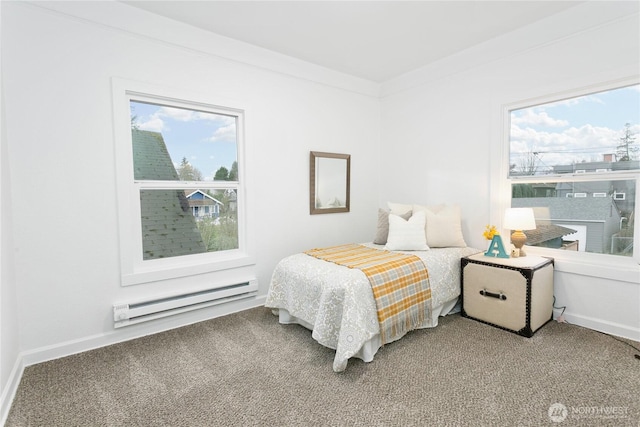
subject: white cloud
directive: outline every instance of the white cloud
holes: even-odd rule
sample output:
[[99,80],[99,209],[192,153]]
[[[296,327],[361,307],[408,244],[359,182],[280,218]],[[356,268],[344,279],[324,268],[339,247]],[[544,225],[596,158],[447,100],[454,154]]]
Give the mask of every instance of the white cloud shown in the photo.
[[208,140],[212,142],[231,142],[236,143],[236,131],[235,120],[232,124],[218,128],[214,133]]
[[603,161],[603,154],[615,153],[620,136],[619,131],[604,127],[596,127],[589,125],[585,125],[578,128],[571,127],[559,132],[547,132],[537,131],[529,127],[523,128],[512,124],[511,133],[511,162],[519,165],[521,160],[531,153],[535,153],[541,163],[541,168],[559,165],[577,163],[584,161]]
[[235,117],[228,116],[216,114],[203,112],[198,112],[197,119],[204,120],[208,120],[213,122],[221,126],[227,126],[231,125],[235,126],[236,121]]
[[153,115],[148,120],[144,122],[138,123],[138,128],[142,130],[160,132],[164,131],[168,129],[165,125],[164,121],[160,118]]
[[186,122],[194,120],[197,113],[196,111],[179,108],[177,108],[162,106],[164,107],[159,108],[155,114],[154,112],[154,116],[161,117],[167,117],[176,120]]
[[600,97],[598,93],[597,93],[561,100],[545,104],[545,108],[551,108],[559,106],[566,106],[570,107],[579,104],[588,102],[598,104],[604,105],[605,103]]
[[193,122],[202,121],[211,123],[217,129],[214,133],[207,141],[216,142],[235,142],[235,132],[236,118],[231,116],[182,108],[166,106],[160,106],[151,114],[145,117],[137,117],[137,124],[139,129],[158,132],[167,132],[171,130],[169,124],[172,120],[178,122]]
[[518,115],[512,118],[512,124],[521,125],[534,125],[550,127],[563,127],[568,126],[569,122],[565,120],[560,120],[550,117],[544,110],[528,109]]
[[163,106],[158,109],[154,116],[171,118],[171,119],[184,122],[190,122],[202,120],[206,121],[210,121],[221,126],[235,125],[235,118],[233,117],[218,114],[187,109]]

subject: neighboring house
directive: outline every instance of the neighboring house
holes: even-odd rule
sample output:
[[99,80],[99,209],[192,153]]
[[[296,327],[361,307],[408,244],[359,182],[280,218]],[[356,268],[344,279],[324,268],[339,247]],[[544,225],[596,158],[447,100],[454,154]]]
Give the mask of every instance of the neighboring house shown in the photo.
[[204,218],[219,218],[221,207],[223,207],[223,203],[210,195],[198,189],[185,196],[187,200],[193,216],[197,219]]
[[[538,229],[527,231],[528,243],[532,245],[585,251],[599,253],[615,253],[626,254],[631,253],[633,246],[633,222],[635,207],[635,180],[618,180],[582,181],[577,179],[573,182],[522,184],[514,186],[512,202],[512,207],[534,207]],[[615,156],[609,153],[602,161],[553,166],[552,174],[585,174],[636,169],[640,167],[640,161],[613,161]],[[574,229],[576,234],[566,233],[567,229]]]
[[602,161],[588,162],[584,162],[566,165],[559,165],[553,166],[553,173],[559,174],[566,173],[577,173],[602,172],[612,171],[631,170],[638,169],[640,166],[640,161],[636,160],[626,161],[612,161],[612,155],[605,155],[605,159]]
[[[628,216],[632,214],[634,210],[635,190],[635,184],[629,180],[619,180],[615,181],[579,182],[559,184],[556,188],[556,196],[561,197],[612,197],[618,210]],[[569,165],[558,165],[553,167],[553,174],[561,174],[572,173],[577,174],[627,170],[631,170],[640,168],[640,161],[635,160],[629,161],[620,161],[616,162],[612,161],[613,155],[605,155],[605,161],[580,163]]]
[[590,197],[580,198],[552,197],[545,197],[541,198],[512,198],[512,207],[534,207],[538,223],[545,224],[545,223],[558,225],[578,231],[580,236],[580,250],[597,253],[610,253],[612,241],[612,236],[620,230],[621,217],[611,197],[597,198]]
[[[190,209],[190,204],[183,190],[164,190],[141,190],[140,195],[143,244],[143,260],[173,256],[203,253],[207,250]],[[132,129],[132,139],[134,163],[134,178],[140,180],[163,180],[178,181],[179,177],[172,162],[161,133]],[[172,233],[165,232],[168,226],[172,228]]]
[[575,229],[565,227],[553,224],[538,222],[537,221],[535,230],[527,230],[525,233],[527,237],[527,245],[578,251],[580,243],[579,240],[571,241],[565,241],[562,237],[576,233]]

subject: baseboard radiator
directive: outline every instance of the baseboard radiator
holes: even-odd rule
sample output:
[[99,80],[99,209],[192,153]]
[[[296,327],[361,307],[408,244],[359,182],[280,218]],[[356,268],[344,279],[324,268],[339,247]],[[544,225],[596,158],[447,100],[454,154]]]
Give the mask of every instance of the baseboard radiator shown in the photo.
[[171,296],[154,300],[132,303],[113,304],[114,327],[118,328],[198,309],[254,296],[258,293],[258,283],[256,278],[248,281],[216,288]]

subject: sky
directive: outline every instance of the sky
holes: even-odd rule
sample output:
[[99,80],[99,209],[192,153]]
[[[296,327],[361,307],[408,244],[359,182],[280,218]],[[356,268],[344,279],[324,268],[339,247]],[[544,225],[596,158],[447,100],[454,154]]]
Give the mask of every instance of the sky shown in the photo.
[[[602,161],[604,154],[615,153],[625,130],[625,123],[631,123],[630,130],[636,136],[633,146],[640,147],[640,84],[622,88],[511,111],[510,163],[516,165],[516,170],[520,171],[530,153],[535,153],[539,174],[553,166],[592,161]],[[185,157],[190,164],[201,172],[205,180],[211,180],[221,166],[231,169],[232,163],[237,160],[236,124],[234,117],[211,113],[131,101],[131,113],[140,129],[161,132],[172,160],[176,168]]]
[[166,145],[173,163],[177,167],[182,163],[182,159],[186,158],[190,164],[202,173],[204,180],[212,180],[217,170],[222,166],[230,170],[233,162],[237,160],[236,122],[234,117],[211,113],[131,101],[131,117],[136,116],[136,123],[139,129],[158,132],[162,133]]
[[[516,170],[520,172],[522,163],[535,151],[539,173],[555,165],[564,165],[583,162],[602,161],[604,154],[616,153],[621,138],[625,132],[625,124],[630,123],[630,130],[635,136],[635,142],[632,146],[640,147],[640,84],[627,87],[517,110],[511,111],[510,164],[516,164]],[[640,152],[636,154],[635,160],[639,159]]]

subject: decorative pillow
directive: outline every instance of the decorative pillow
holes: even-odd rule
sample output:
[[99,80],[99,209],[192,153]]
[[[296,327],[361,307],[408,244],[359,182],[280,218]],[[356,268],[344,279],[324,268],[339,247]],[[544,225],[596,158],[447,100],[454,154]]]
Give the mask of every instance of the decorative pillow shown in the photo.
[[460,208],[457,206],[444,206],[438,212],[434,212],[428,209],[425,210],[426,216],[426,240],[428,245],[433,248],[442,247],[466,247],[462,232]]
[[388,238],[385,249],[390,250],[404,250],[408,251],[415,250],[428,250],[429,248],[426,242],[425,229],[426,218],[423,212],[418,212],[406,220],[395,214],[389,214],[389,229]]
[[387,203],[387,204],[392,214],[399,215],[401,215],[412,212],[413,205],[403,204],[388,202]]
[[429,206],[417,205],[412,205],[412,211],[415,212],[420,211],[424,211],[426,216],[426,212],[429,211],[436,214],[446,207],[446,205],[444,204],[440,204],[438,205]]
[[[379,208],[378,211],[378,219],[376,235],[372,243],[376,244],[383,245],[387,243],[388,236],[389,230],[389,216],[390,212]],[[408,220],[411,216],[411,211],[406,213],[399,216],[405,220]]]

